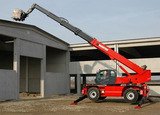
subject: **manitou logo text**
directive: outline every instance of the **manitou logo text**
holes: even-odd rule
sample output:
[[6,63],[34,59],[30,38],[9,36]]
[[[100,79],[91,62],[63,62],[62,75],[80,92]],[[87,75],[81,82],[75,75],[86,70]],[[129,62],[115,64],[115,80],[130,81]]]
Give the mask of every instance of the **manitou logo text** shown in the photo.
[[108,51],[108,49],[100,44],[99,45],[99,46],[107,51]]

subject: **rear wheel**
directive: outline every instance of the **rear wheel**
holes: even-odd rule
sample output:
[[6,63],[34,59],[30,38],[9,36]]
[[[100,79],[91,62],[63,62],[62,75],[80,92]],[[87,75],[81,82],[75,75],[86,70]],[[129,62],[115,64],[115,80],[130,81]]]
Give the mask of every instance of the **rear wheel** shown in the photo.
[[89,89],[88,92],[88,98],[93,101],[98,101],[100,96],[100,93],[98,89],[94,87],[93,87]]
[[126,102],[132,103],[136,103],[139,97],[139,95],[137,91],[133,89],[127,89],[124,93],[124,98]]

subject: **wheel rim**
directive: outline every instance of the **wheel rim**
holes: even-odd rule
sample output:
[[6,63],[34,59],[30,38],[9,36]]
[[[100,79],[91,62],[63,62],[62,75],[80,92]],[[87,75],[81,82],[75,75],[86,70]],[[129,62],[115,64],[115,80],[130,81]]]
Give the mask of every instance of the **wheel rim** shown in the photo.
[[97,94],[95,91],[91,91],[90,94],[91,99],[92,98],[96,98]]
[[128,92],[126,96],[128,100],[133,100],[135,97],[134,93],[132,92]]

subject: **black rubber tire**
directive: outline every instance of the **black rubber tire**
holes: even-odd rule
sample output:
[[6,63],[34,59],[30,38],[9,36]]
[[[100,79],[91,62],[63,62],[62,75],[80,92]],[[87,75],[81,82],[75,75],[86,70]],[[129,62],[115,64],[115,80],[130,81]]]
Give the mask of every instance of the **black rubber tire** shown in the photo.
[[95,87],[93,87],[88,90],[88,95],[87,95],[90,100],[94,101],[98,101],[100,97],[100,93],[98,89]]
[[99,100],[103,100],[107,97],[100,97]]
[[143,95],[139,95],[137,102],[139,102],[143,97]]
[[126,102],[131,103],[136,103],[139,97],[139,95],[137,91],[133,89],[130,88],[130,89],[125,90],[124,94],[124,98]]

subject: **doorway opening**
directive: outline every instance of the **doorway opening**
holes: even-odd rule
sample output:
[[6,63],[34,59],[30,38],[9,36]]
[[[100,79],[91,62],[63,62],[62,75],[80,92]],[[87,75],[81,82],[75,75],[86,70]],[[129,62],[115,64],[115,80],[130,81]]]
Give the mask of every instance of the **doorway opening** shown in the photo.
[[20,98],[29,97],[39,97],[40,95],[40,90],[41,92],[40,88],[41,72],[41,59],[28,57],[22,56],[20,58]]
[[71,75],[70,78],[70,93],[76,94],[77,92],[77,76],[75,75]]

